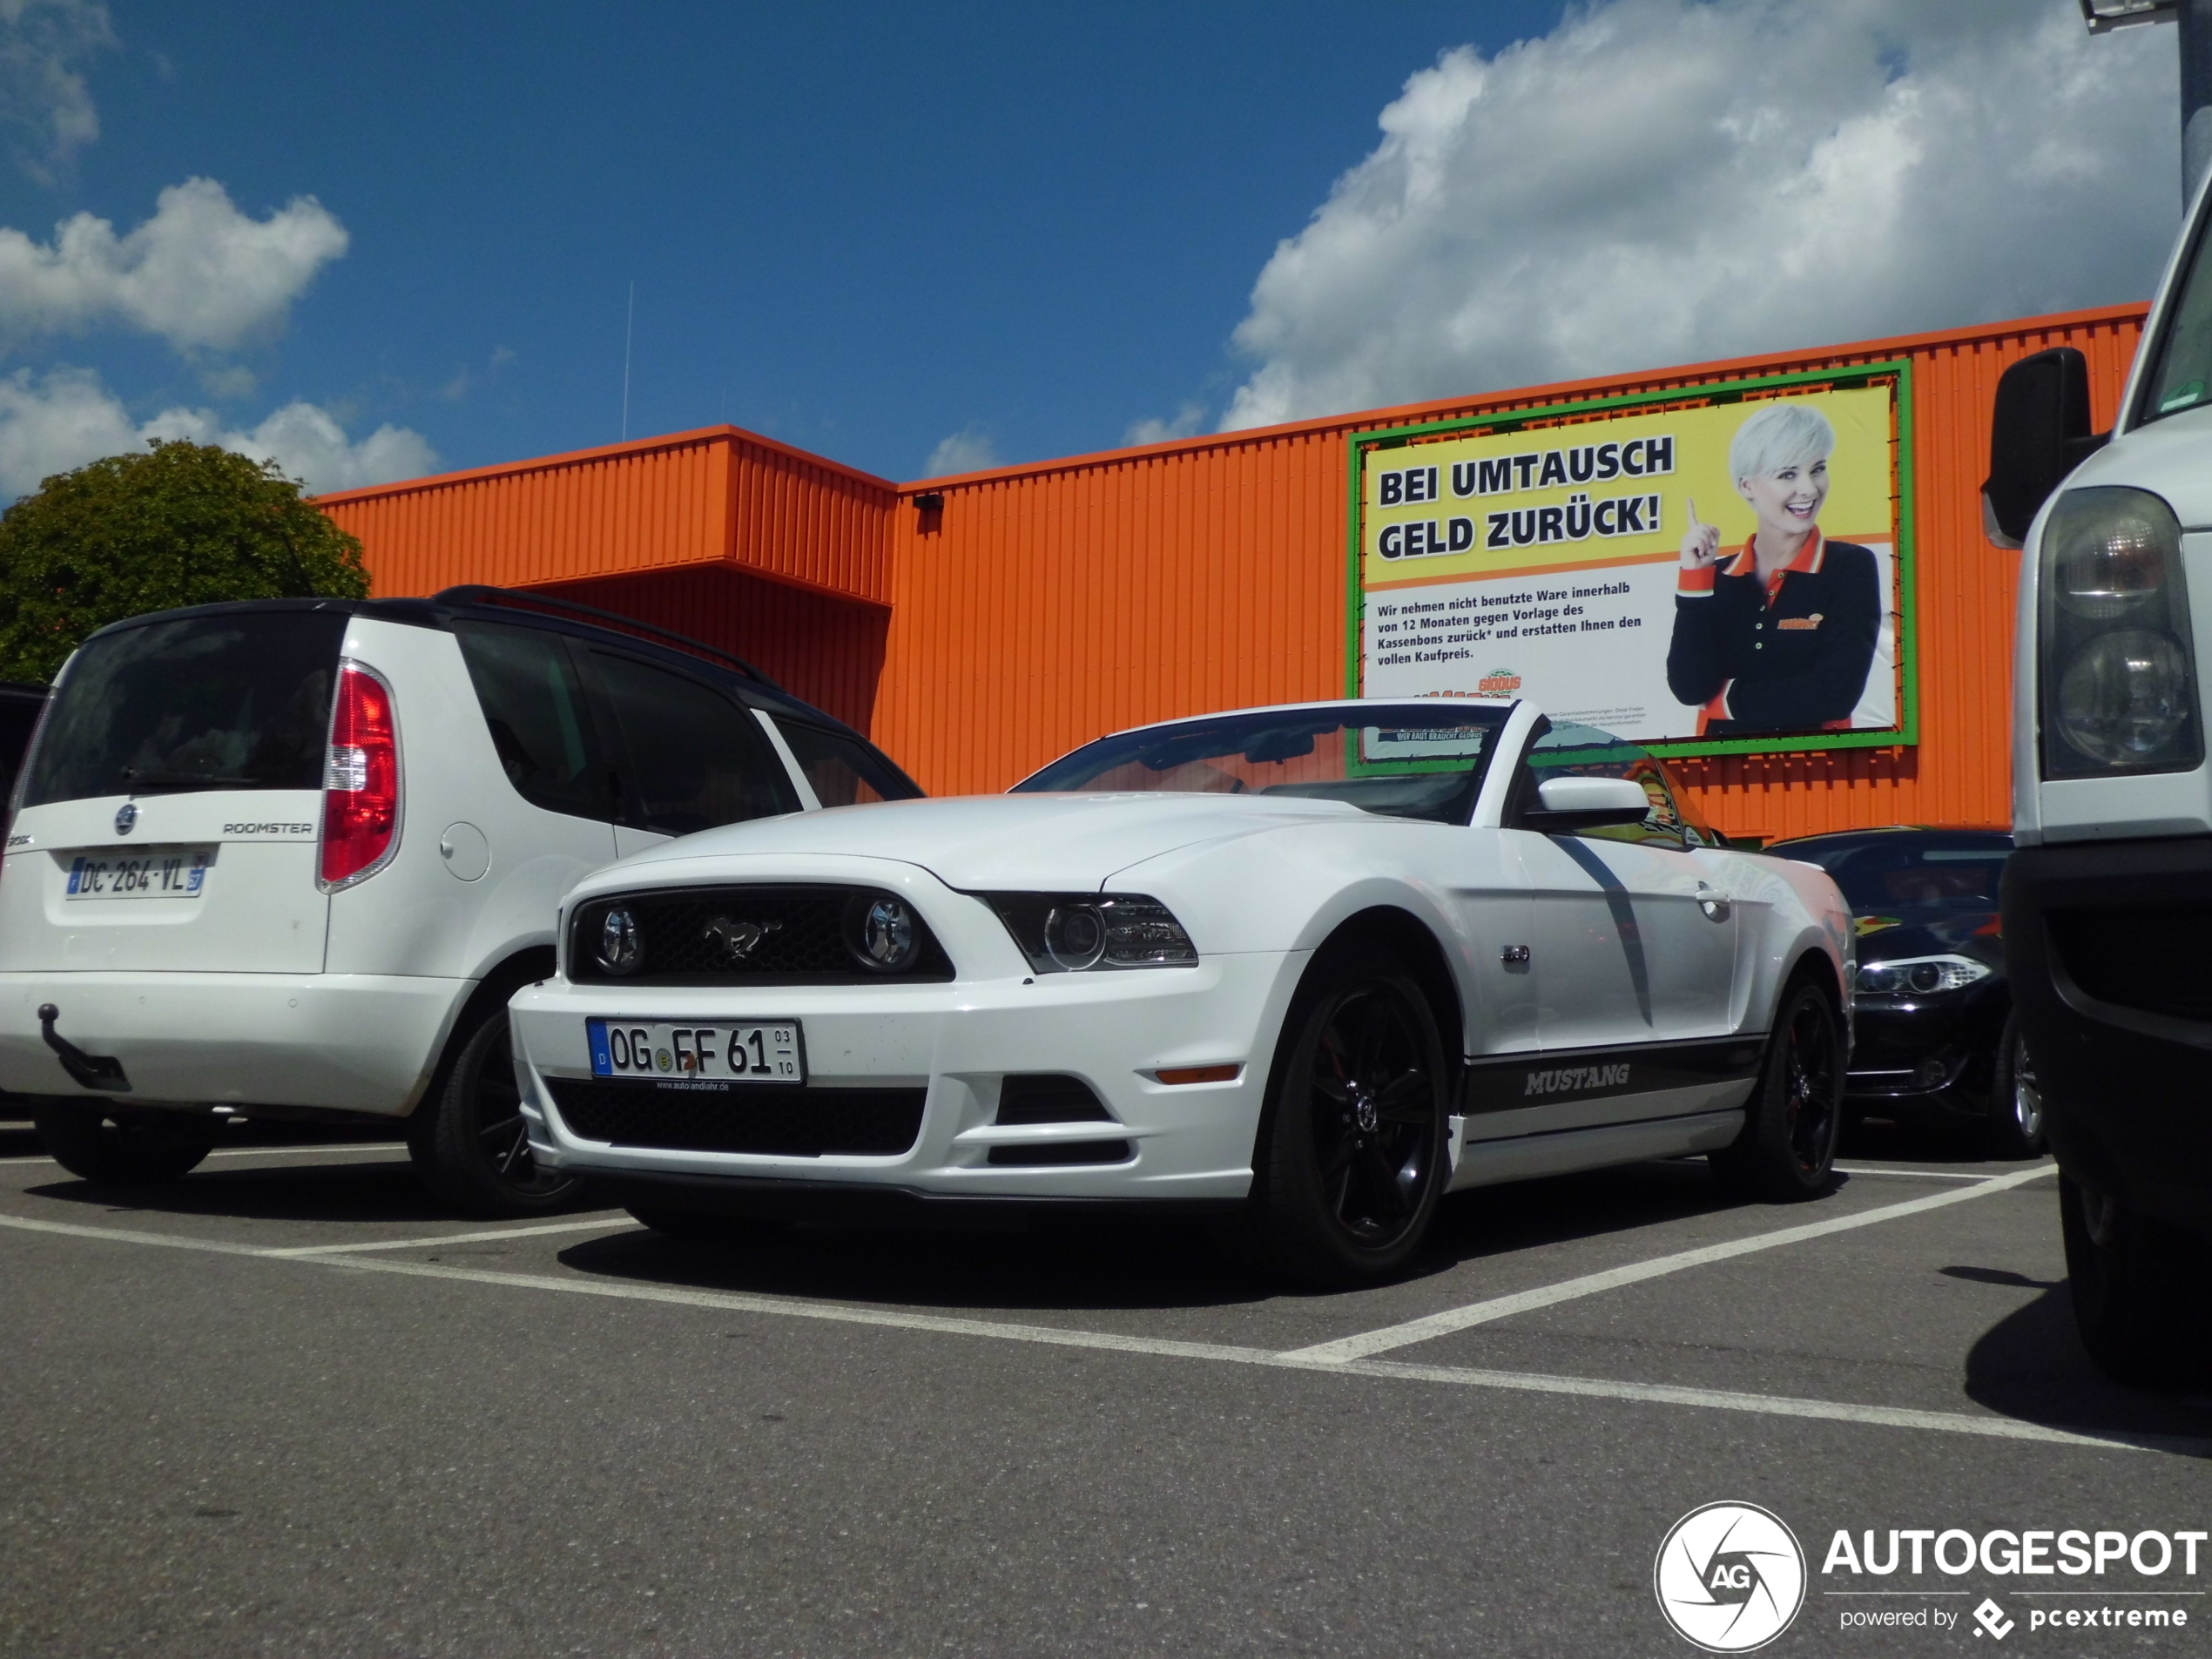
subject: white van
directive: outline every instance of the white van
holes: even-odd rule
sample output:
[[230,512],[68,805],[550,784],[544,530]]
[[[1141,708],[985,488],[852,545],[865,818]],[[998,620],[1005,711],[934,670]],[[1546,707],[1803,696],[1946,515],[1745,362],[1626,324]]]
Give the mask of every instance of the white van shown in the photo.
[[183,1175],[211,1149],[222,1114],[332,1121],[405,1118],[415,1162],[441,1197],[473,1214],[529,1213],[563,1202],[575,1184],[534,1165],[519,1108],[505,1009],[516,988],[553,973],[555,907],[570,885],[597,867],[675,836],[743,819],[921,792],[863,737],[712,648],[578,605],[479,587],[418,601],[250,601],[141,617],[94,633],[64,668],[17,783],[0,876],[0,1089],[29,1097],[47,1149],[85,1178],[144,1182]]
[[2002,924],[2013,993],[2061,1178],[2061,1212],[2074,1313],[2088,1352],[2115,1379],[2149,1383],[2212,1377],[2212,1332],[2205,1318],[2212,1280],[2212,767],[2208,767],[2199,633],[2212,642],[2212,257],[2206,254],[2207,193],[2201,192],[2152,313],[2111,434],[2091,431],[2086,360],[2071,347],[2044,352],[2012,366],[1999,385],[1985,513],[1993,541],[2023,549],[2014,679],[2013,780],[2016,851],[2002,878]]

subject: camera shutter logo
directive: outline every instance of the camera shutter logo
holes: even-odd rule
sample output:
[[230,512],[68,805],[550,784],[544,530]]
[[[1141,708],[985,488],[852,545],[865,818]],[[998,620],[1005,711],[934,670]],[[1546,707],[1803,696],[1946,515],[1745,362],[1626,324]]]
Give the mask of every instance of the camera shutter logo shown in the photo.
[[1710,1653],[1742,1653],[1763,1647],[1785,1631],[1801,1608],[1806,1593],[1806,1565],[1801,1548],[1785,1522],[1763,1507],[1738,1502],[1717,1502],[1694,1510],[1676,1521],[1660,1545],[1655,1565],[1655,1590],[1662,1615],[1679,1635]]

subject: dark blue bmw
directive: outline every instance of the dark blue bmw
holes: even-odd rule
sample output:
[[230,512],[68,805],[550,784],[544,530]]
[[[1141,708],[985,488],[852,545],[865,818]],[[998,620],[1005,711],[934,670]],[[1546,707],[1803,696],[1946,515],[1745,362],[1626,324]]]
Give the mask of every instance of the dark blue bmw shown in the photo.
[[1846,1106],[1857,1113],[1969,1124],[1978,1130],[1991,1155],[2011,1159],[2040,1156],[2044,1143],[2040,1096],[2013,1013],[1999,914],[1999,882],[2013,843],[2009,834],[1994,831],[1899,827],[1823,834],[1771,843],[1764,852],[1818,866],[1834,879],[1853,914],[1858,946],[1856,1041],[1848,1076]]

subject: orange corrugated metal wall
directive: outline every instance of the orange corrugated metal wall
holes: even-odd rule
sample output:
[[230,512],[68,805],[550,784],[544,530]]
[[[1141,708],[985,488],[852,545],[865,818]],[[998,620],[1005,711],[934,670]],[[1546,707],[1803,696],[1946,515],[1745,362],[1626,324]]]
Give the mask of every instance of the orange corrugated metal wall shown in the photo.
[[[426,593],[461,581],[542,586],[703,637],[753,659],[794,691],[868,731],[936,793],[1000,790],[1069,747],[1110,729],[1222,707],[1341,695],[1345,684],[1346,448],[1355,433],[1418,421],[1509,412],[1575,398],[1679,389],[1751,374],[1912,359],[1920,740],[1917,746],[1683,762],[1683,774],[1708,817],[1732,833],[1765,838],[1890,821],[2002,824],[2009,818],[2009,671],[2016,561],[1981,538],[1979,498],[1995,381],[2009,361],[2050,345],[2074,344],[2089,355],[2095,419],[2109,424],[2143,319],[2141,307],[2122,307],[1791,355],[1781,354],[1407,408],[898,486],[730,427],[322,498],[327,509],[364,541],[377,593]],[[917,511],[923,493],[942,497],[941,511]]]
[[897,492],[890,482],[726,427],[506,466],[324,496],[319,502],[341,526],[362,538],[376,593],[390,596],[425,594],[462,581],[520,588],[719,562],[813,589],[883,604],[891,597],[887,525]]
[[740,655],[798,696],[864,732],[872,725],[891,611],[885,606],[848,601],[718,565],[546,585],[541,590],[691,636]]
[[2037,321],[1516,393],[906,487],[943,495],[941,513],[900,512],[894,528],[894,603],[873,735],[934,792],[1000,790],[1066,749],[1108,730],[1215,708],[1342,695],[1345,681],[1346,448],[1354,432],[1601,395],[1686,388],[1754,374],[1912,359],[1920,745],[1776,757],[1725,757],[1684,764],[1685,779],[1710,819],[1731,833],[1767,839],[1822,829],[1899,822],[2009,822],[2009,673],[2016,559],[1982,539],[1979,500],[1995,379],[2010,361],[2054,344],[2075,344],[2090,357],[2095,419],[2109,425],[2141,327],[2141,307],[2117,307]]

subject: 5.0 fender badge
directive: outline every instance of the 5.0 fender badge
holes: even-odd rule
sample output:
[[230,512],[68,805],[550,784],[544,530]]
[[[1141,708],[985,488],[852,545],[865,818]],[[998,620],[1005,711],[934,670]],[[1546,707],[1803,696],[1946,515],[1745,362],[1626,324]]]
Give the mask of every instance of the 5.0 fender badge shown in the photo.
[[128,835],[137,822],[139,810],[135,802],[126,802],[118,811],[114,819],[114,829],[118,835]]

